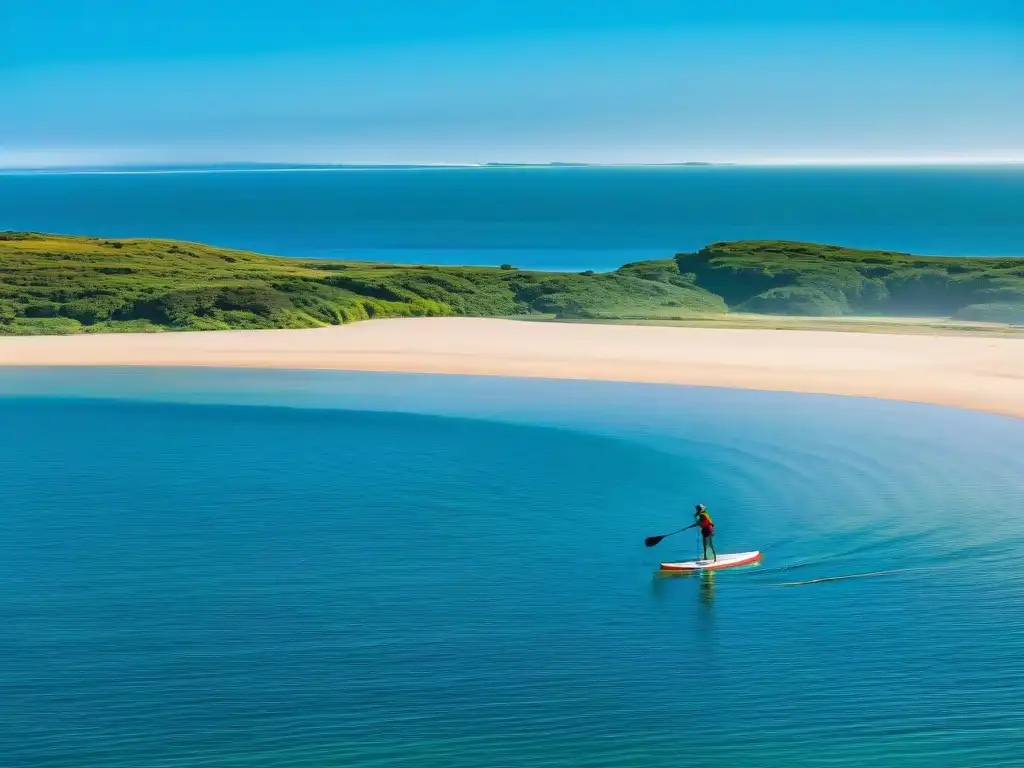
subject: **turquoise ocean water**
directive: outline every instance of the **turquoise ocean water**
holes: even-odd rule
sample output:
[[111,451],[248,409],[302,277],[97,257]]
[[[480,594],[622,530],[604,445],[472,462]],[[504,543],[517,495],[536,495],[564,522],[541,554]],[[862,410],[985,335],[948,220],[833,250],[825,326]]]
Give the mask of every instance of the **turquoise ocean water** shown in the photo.
[[[625,768],[1020,765],[1024,736],[1020,690],[1024,672],[1024,427],[1023,422],[950,409],[844,398],[613,384],[334,373],[98,369],[0,372],[0,471],[4,480],[0,547],[0,763],[7,768],[294,766],[621,766]],[[719,551],[764,549],[762,564],[705,577],[656,575],[659,559],[691,557],[694,539],[678,536],[649,551],[642,538],[686,524],[694,501],[707,502],[719,526]]]
[[578,270],[615,268],[628,261],[665,257],[722,240],[784,238],[939,255],[1024,256],[1024,165],[981,168],[768,168],[712,167],[669,168],[431,169],[143,174],[0,174],[0,228],[115,237],[171,237],[284,255],[453,264],[512,264],[526,268]]

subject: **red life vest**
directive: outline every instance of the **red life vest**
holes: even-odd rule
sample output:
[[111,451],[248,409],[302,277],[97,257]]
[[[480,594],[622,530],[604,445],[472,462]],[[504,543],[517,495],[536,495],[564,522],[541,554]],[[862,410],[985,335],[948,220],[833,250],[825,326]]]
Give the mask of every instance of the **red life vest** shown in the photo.
[[702,531],[706,535],[712,535],[714,530],[714,525],[712,520],[707,512],[699,512],[697,515],[699,525]]

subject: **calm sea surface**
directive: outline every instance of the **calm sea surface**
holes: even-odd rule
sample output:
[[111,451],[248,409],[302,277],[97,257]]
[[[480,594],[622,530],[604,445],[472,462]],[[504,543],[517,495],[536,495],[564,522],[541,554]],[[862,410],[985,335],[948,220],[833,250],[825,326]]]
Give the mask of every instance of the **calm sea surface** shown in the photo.
[[[613,384],[359,374],[98,369],[72,372],[0,370],[0,749],[3,768],[298,766],[341,767],[615,766],[624,768],[854,766],[1019,766],[1024,749],[1024,422],[939,408],[853,399]],[[685,525],[694,502],[706,501],[718,524],[720,552],[762,549],[763,564],[705,576],[658,577],[658,560],[692,557],[696,543],[687,533],[645,550],[642,538]]]
[[578,270],[615,268],[628,261],[667,257],[721,240],[785,238],[940,255],[1024,256],[1024,165],[982,168],[659,168],[445,169],[50,175],[0,174],[0,228],[115,237],[170,237],[291,256],[460,264],[512,264],[526,268]]

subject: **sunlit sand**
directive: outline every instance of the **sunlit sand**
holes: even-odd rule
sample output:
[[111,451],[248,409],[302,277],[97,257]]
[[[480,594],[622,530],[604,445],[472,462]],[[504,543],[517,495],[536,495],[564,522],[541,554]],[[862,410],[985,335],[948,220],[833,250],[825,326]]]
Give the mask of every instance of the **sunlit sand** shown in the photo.
[[172,366],[251,367],[487,375],[660,383],[861,396],[953,406],[1024,418],[1024,340],[1013,338],[909,334],[572,324],[472,318],[417,318],[380,320],[312,330],[196,332],[0,338],[0,366]]

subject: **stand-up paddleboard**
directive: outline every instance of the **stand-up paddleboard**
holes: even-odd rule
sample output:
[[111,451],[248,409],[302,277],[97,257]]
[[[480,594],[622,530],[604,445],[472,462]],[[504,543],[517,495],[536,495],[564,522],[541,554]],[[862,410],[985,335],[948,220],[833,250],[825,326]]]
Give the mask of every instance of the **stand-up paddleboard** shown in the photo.
[[713,570],[739,566],[753,563],[760,559],[762,553],[758,551],[718,555],[717,560],[699,560],[665,563],[660,563],[660,570],[665,571],[694,571]]

